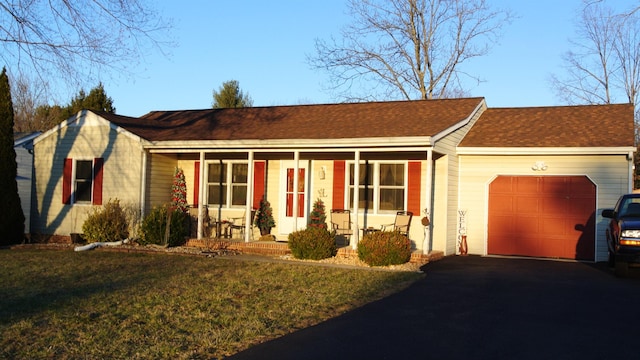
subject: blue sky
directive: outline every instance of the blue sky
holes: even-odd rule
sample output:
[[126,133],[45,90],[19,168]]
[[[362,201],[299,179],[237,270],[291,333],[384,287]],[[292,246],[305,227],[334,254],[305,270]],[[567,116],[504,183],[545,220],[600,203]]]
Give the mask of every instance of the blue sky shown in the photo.
[[[310,69],[305,56],[314,53],[314,39],[338,36],[342,26],[351,20],[347,15],[345,2],[341,0],[307,1],[286,0],[240,0],[232,1],[185,0],[159,2],[158,8],[164,16],[173,18],[176,47],[171,49],[169,58],[155,53],[131,70],[138,74],[135,78],[116,77],[103,80],[107,94],[113,98],[118,115],[139,116],[154,110],[201,109],[211,107],[213,90],[219,88],[225,80],[238,80],[241,88],[251,96],[256,106],[287,105],[309,103],[328,103],[337,101],[322,88],[328,81],[327,74]],[[561,57],[570,47],[568,39],[574,35],[574,24],[581,0],[488,0],[493,5],[500,8],[510,8],[518,17],[505,28],[503,36],[487,56],[475,59],[465,65],[465,70],[484,79],[482,84],[468,83],[471,96],[484,96],[490,107],[510,107],[560,105],[549,86],[548,79],[552,73],[562,74]],[[619,1],[627,5],[634,4],[635,0]]]

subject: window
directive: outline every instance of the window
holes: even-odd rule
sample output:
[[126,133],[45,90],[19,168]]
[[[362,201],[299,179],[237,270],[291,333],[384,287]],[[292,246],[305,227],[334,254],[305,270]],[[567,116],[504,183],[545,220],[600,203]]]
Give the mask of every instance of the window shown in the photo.
[[76,160],[75,172],[74,185],[74,202],[91,202],[92,189],[93,175],[93,161],[89,160]]
[[102,205],[102,192],[103,168],[104,160],[101,158],[96,158],[92,160],[74,159],[68,158],[64,160],[63,169],[63,204],[80,203],[98,205]]
[[[405,195],[407,185],[405,171],[406,165],[403,163],[394,163],[368,162],[364,164],[360,164],[359,185],[359,201],[358,208],[379,211],[400,211],[405,209]],[[354,186],[354,165],[352,162],[349,166],[349,207],[353,204]]]
[[227,206],[229,203],[232,206],[244,206],[246,201],[248,178],[248,165],[245,163],[227,163],[220,162],[208,164],[207,186],[208,196],[208,205],[218,205]]

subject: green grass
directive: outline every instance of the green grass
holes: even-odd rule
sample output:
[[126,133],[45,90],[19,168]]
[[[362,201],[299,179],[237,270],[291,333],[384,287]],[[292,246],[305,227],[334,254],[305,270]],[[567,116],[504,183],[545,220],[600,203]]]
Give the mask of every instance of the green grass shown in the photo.
[[220,358],[233,354],[250,346],[318,323],[399,290],[421,277],[419,273],[342,269],[293,263],[255,262],[222,257],[213,258],[160,254],[123,253],[96,251],[77,253],[66,250],[0,250],[0,358],[53,358],[57,359],[140,358],[168,358],[177,359]]

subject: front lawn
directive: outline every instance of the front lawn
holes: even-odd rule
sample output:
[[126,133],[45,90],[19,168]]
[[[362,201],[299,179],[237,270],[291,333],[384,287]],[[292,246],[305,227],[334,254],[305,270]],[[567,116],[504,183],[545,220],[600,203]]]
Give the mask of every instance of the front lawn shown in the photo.
[[106,252],[102,251],[82,252],[20,249],[0,251],[0,358],[53,358],[58,359],[97,358],[218,358],[230,355],[256,344],[315,324],[402,289],[423,275],[417,273],[345,269],[289,263],[243,261],[226,257],[209,258],[198,256]]

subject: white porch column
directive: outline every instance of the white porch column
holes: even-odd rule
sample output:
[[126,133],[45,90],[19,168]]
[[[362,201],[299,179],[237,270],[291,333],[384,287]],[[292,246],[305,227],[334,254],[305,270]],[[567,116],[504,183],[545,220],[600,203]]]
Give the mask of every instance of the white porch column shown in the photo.
[[356,250],[358,245],[359,239],[358,213],[359,211],[358,207],[359,205],[359,184],[360,172],[359,168],[360,160],[360,151],[356,149],[354,156],[354,181],[353,202],[352,207],[353,211],[352,222],[352,237],[351,245],[352,249]]
[[299,159],[300,155],[299,151],[294,151],[294,173],[293,196],[293,225],[293,231],[298,231],[298,220],[299,194],[298,189],[299,191]]
[[251,216],[253,203],[253,190],[254,186],[253,181],[254,163],[254,152],[249,150],[248,155],[247,183],[246,203],[245,216],[245,221],[244,223],[245,227],[244,232],[245,242],[249,242],[251,238],[252,232],[251,222],[254,220]]
[[423,243],[423,254],[428,254],[431,250],[431,228],[433,223],[432,210],[432,206],[433,180],[433,150],[429,149],[427,152],[427,165],[425,177],[426,189],[426,195],[425,199],[426,209],[426,216],[430,217],[431,223],[425,227],[425,235]]
[[203,221],[205,204],[204,203],[204,181],[205,153],[200,151],[199,167],[198,190],[198,212],[197,235],[198,240],[203,238],[204,226]]

